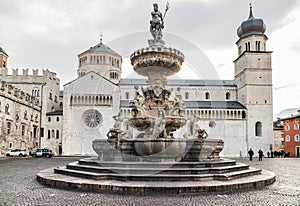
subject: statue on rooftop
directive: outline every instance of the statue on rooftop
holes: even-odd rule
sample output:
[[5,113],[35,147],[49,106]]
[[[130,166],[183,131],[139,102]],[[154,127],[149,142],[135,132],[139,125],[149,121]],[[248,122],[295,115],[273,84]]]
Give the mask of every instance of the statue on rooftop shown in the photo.
[[153,37],[153,39],[148,41],[150,46],[155,46],[159,45],[162,46],[164,45],[164,41],[162,39],[162,30],[164,27],[164,20],[166,13],[170,7],[168,2],[167,1],[166,8],[164,14],[164,16],[158,9],[158,4],[156,3],[153,4],[154,9],[155,10],[151,12],[152,19],[150,22],[150,31]]

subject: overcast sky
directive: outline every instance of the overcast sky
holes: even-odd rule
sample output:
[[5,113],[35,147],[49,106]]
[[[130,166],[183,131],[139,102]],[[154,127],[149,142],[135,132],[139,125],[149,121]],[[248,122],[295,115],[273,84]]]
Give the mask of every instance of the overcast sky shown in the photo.
[[[132,70],[126,59],[130,50],[142,45],[146,46],[149,27],[150,14],[154,2],[159,3],[159,9],[163,12],[166,1],[137,0],[27,0],[1,0],[0,13],[1,24],[0,29],[0,46],[10,55],[8,64],[10,68],[31,68],[48,69],[55,72],[61,80],[62,85],[76,78],[77,58],[78,54],[99,43],[99,34],[104,33],[103,41],[124,56],[123,77],[127,76]],[[236,31],[241,22],[247,19],[249,15],[249,0],[169,0],[171,7],[166,16],[164,33],[177,36],[174,39],[170,38],[170,42],[176,42],[178,38],[182,42],[186,42],[192,46],[185,48],[179,45],[180,49],[184,50],[187,60],[194,53],[187,51],[194,46],[208,58],[216,72],[216,79],[234,79],[234,67],[233,62],[237,57],[237,49],[235,43],[238,39]],[[266,34],[269,39],[267,43],[267,50],[274,51],[273,57],[274,115],[287,108],[300,107],[300,96],[299,65],[297,61],[300,56],[300,0],[252,0],[254,16],[263,19],[267,26]],[[198,62],[190,60],[191,65]],[[132,39],[138,43],[132,45]],[[202,63],[206,68],[210,64]]]

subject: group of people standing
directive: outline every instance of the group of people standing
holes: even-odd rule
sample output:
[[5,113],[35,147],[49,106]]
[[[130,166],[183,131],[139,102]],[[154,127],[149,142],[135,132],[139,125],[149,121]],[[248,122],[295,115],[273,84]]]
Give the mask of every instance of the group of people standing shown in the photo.
[[[249,151],[248,150],[249,160],[252,161],[254,154],[254,152],[251,147]],[[259,157],[259,161],[262,161],[262,159],[264,155],[262,150],[260,148],[258,152]]]

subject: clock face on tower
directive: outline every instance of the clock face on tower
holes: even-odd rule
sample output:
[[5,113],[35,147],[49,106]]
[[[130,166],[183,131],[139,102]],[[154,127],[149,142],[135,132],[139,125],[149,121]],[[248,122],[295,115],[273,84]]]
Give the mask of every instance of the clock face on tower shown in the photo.
[[97,128],[100,124],[102,121],[102,115],[96,110],[87,110],[83,115],[82,119],[85,125],[90,128]]

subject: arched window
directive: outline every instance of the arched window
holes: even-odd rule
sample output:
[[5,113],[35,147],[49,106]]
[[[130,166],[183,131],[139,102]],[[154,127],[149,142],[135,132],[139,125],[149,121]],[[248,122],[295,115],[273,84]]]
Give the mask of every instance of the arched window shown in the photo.
[[125,99],[129,99],[130,98],[129,93],[130,92],[126,92],[125,95]]
[[245,43],[246,51],[250,51],[250,42],[246,42],[248,43]]
[[205,93],[205,98],[206,100],[210,99],[210,93],[208,92]]
[[262,123],[260,122],[256,122],[255,127],[255,135],[258,136],[262,136]]
[[59,117],[58,118],[57,116],[56,121],[59,122]]
[[187,91],[185,94],[185,99],[189,99],[189,93]]
[[7,134],[10,134],[11,132],[11,122],[7,122]]
[[242,118],[245,119],[246,117],[246,112],[244,110],[242,113]]
[[59,139],[59,130],[56,130],[56,139]]
[[289,131],[290,130],[290,126],[288,125],[286,125],[285,128],[286,131]]
[[117,75],[118,77],[117,72],[112,72],[114,71],[110,72],[110,78],[113,79],[117,79]]
[[285,142],[290,142],[290,136],[288,134],[285,139],[287,141]]
[[32,91],[32,96],[34,97],[38,97],[41,95],[39,94],[40,92],[38,88],[34,88]]
[[299,136],[299,134],[297,134],[294,136],[294,140],[295,142],[299,142],[300,141]]
[[46,138],[50,139],[51,135],[51,133],[49,129],[48,132],[48,137]]
[[8,103],[5,107],[5,113],[8,114],[9,114],[9,105]]
[[256,51],[260,51],[260,41],[256,41]]
[[55,138],[55,131],[53,129],[51,132],[51,137],[54,138]]
[[48,122],[51,122],[51,117],[48,117]]
[[227,92],[226,95],[226,100],[230,100],[231,96],[229,92]]
[[21,134],[24,138],[25,133],[25,129],[26,129],[25,125],[22,125],[21,130]]

